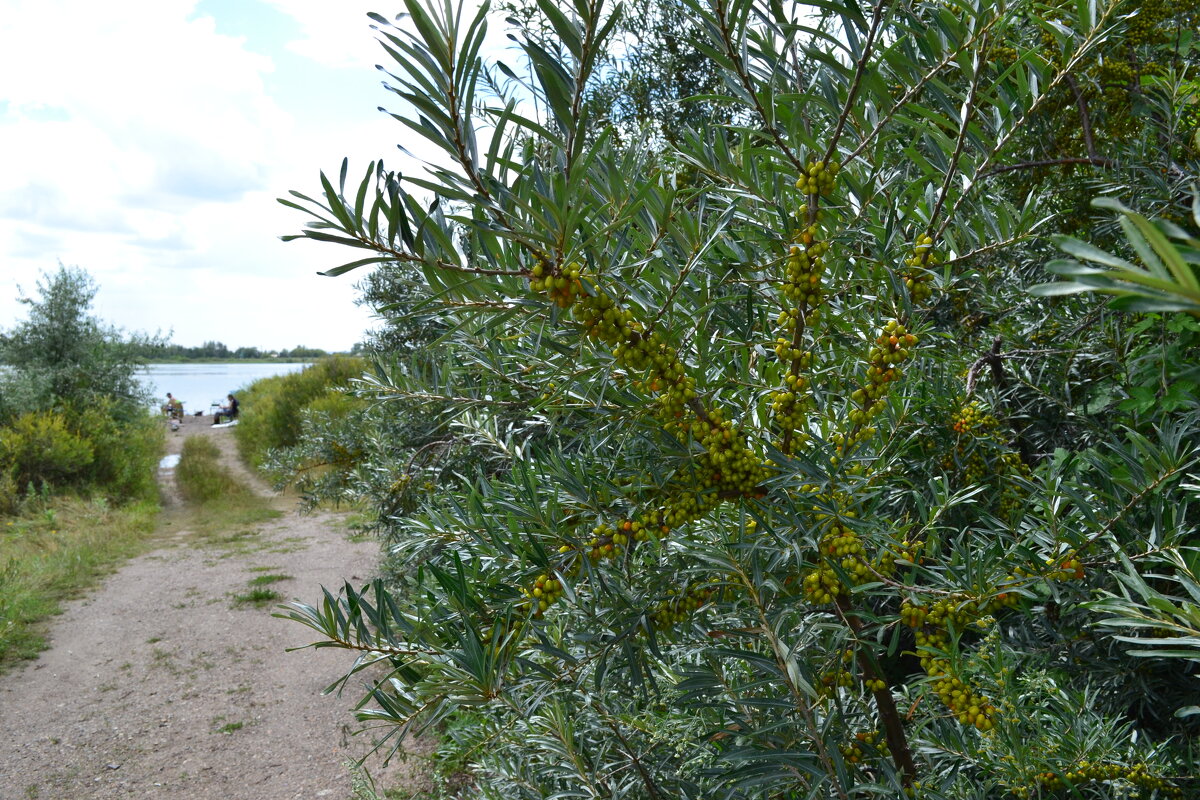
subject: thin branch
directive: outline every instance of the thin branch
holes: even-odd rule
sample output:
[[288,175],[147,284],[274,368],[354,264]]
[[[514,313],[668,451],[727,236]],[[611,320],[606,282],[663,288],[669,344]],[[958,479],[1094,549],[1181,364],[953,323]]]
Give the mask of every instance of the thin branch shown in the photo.
[[1156,478],[1130,499],[1113,517],[1108,520],[1101,530],[1088,537],[1079,549],[1090,546],[1103,537],[1111,532],[1118,522],[1122,519],[1132,510],[1141,504],[1145,497],[1155,491],[1168,480],[1184,470],[1186,466],[1175,466],[1168,469]]
[[864,44],[861,56],[856,65],[854,76],[844,104],[825,152],[823,160],[828,165],[836,153],[837,144],[850,113],[857,99],[857,95],[869,60],[873,52],[874,45],[882,21],[885,0],[878,0],[873,9],[872,21]]
[[849,800],[849,795],[838,776],[838,772],[834,766],[823,737],[815,735],[819,728],[811,706],[800,689],[791,678],[791,674],[783,654],[787,651],[774,632],[759,590],[759,584],[748,575],[739,561],[731,557],[731,563],[743,585],[749,594],[760,621],[759,632],[768,642],[780,673],[788,687],[795,707],[809,727],[811,739],[816,749],[816,755],[826,769],[826,773],[834,783],[834,788],[840,800]]
[[994,250],[1006,248],[1030,238],[1033,234],[1021,234],[1005,240],[989,244],[942,262],[945,265],[959,263]]
[[714,6],[722,40],[726,53],[742,85],[743,89],[751,100],[758,115],[761,119],[765,129],[771,136],[775,144],[800,173],[805,169],[804,165],[784,139],[782,135],[772,122],[756,92],[751,77],[734,45],[726,14],[725,0],[716,0]]
[[855,158],[883,131],[894,116],[920,93],[935,77],[961,54],[970,49],[1002,18],[998,16],[990,21],[959,47],[950,53],[940,62],[929,70],[909,88],[901,98],[896,102],[863,139],[857,147],[846,156],[845,163]]
[[[983,60],[987,50],[987,38],[982,41],[981,52],[976,54],[974,61],[974,71],[969,93],[963,108],[959,132],[955,145],[937,201],[928,223],[928,229],[931,231],[943,208],[964,149],[971,118],[975,110],[980,80],[983,72]],[[921,251],[920,259],[923,267],[932,249],[927,248]]]
[[[889,687],[885,686],[882,690],[870,689],[884,727],[885,737],[897,768],[901,771],[903,783],[909,788],[919,777],[902,721]],[[869,685],[879,679],[873,660],[867,650],[862,644],[862,624],[843,597],[839,599],[835,606],[844,623],[852,630],[856,641],[857,660],[865,682]]]
[[[986,175],[991,164],[1053,92],[1075,69],[1099,36],[1101,27],[1112,13],[1118,3],[1112,2],[1106,7],[1103,14],[1063,67],[1013,124],[1008,131],[998,138],[977,169],[977,174],[981,176]],[[940,238],[945,229],[956,216],[959,208],[972,193],[975,188],[981,185],[982,180],[976,179],[968,190],[961,193],[949,212],[945,216],[934,237],[935,240]]]
[[1087,157],[1070,157],[1023,162],[1015,164],[995,167],[980,175],[979,180],[999,174],[1020,170],[1051,166],[1077,164],[1085,164],[1098,166],[1110,169],[1116,165],[1111,159],[1100,157],[1089,156]]
[[633,764],[649,794],[655,800],[662,800],[663,796],[653,778],[636,754],[634,749],[622,732],[619,726],[608,711],[599,705],[598,701],[593,698],[592,703],[593,707],[601,717],[605,723],[617,738],[621,746]]
[[[979,360],[988,366],[997,389],[1008,406],[1007,397],[1010,386],[1009,380],[1003,364],[1004,356],[1000,351],[1001,337],[997,336],[994,340],[990,351]],[[1014,431],[1015,441],[1022,460],[1029,467],[1035,466],[1037,459],[1032,448],[1027,439],[1025,426],[1018,424],[1016,416],[1012,414],[1010,409],[1009,419]]]
[[1080,115],[1081,129],[1088,155],[1092,158],[1098,158],[1093,137],[1090,117],[1085,98],[1074,76],[1068,75],[1065,80],[1073,92]]

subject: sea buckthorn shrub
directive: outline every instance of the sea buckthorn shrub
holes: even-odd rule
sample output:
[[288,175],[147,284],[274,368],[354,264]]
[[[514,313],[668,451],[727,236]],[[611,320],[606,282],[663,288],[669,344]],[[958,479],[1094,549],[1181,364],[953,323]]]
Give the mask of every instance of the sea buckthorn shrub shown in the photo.
[[[1047,223],[1038,193],[1015,199],[996,177],[1028,167],[1031,120],[1124,25],[1117,5],[1081,3],[1052,25],[1056,57],[1041,58],[1024,3],[878,4],[871,8],[696,0],[687,6],[710,36],[703,44],[735,122],[683,132],[669,149],[614,138],[581,102],[616,13],[599,3],[539,4],[558,46],[524,40],[525,69],[492,67],[480,57],[487,19],[409,1],[404,22],[373,16],[392,63],[391,88],[416,110],[396,115],[441,152],[439,166],[414,179],[372,163],[353,181],[347,162],[316,198],[297,193],[282,202],[314,217],[301,237],[360,250],[332,276],[375,263],[414,269],[424,278],[422,300],[397,315],[438,321],[439,341],[416,360],[399,356],[361,389],[385,408],[436,408],[449,441],[470,441],[479,462],[380,512],[398,574],[289,612],[332,645],[358,653],[349,673],[383,665],[362,715],[400,738],[448,722],[441,752],[467,775],[465,797],[972,798],[1182,796],[1196,787],[1179,737],[1193,732],[1185,685],[1155,688],[1158,718],[1131,718],[1131,663],[1181,670],[1172,656],[1131,653],[1126,639],[1088,626],[1091,600],[1114,588],[1113,567],[1185,548],[1199,535],[1184,480],[1197,465],[1195,407],[1150,420],[1121,416],[1123,323],[1106,307],[1025,295],[1027,270],[1048,248],[1034,236]],[[401,440],[390,462],[382,445],[359,463],[407,490],[423,447]],[[1027,340],[1033,320],[1064,319],[1050,346]],[[988,57],[1001,44],[1015,49],[1019,68]],[[1095,362],[1097,388],[1078,371]]]
[[97,399],[85,406],[73,406],[66,414],[70,429],[89,443],[93,456],[81,476],[86,491],[100,494],[114,501],[157,501],[159,489],[157,480],[158,464],[164,449],[164,430],[160,419],[146,412],[143,408],[111,399],[103,400]]
[[65,414],[44,411],[24,414],[0,430],[0,464],[5,466],[19,486],[29,485],[61,488],[78,483],[94,458],[93,448],[86,438],[72,431]]
[[322,359],[300,371],[258,380],[237,395],[239,402],[239,424],[236,430],[236,437],[242,457],[255,466],[264,464],[270,452],[295,446],[299,439],[303,411],[314,404],[324,404],[326,412],[337,410],[341,414],[349,413],[356,404],[341,391],[363,372],[364,364],[358,357],[334,356]]

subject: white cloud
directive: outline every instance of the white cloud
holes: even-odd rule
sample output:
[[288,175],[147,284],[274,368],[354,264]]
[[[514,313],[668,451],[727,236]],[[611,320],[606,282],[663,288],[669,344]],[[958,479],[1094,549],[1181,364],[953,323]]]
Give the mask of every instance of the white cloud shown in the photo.
[[[333,4],[325,0],[263,0],[270,6],[294,19],[300,27],[302,36],[288,44],[289,50],[324,65],[335,68],[372,68],[382,54],[375,42],[374,32],[370,28],[369,12],[380,13],[390,18],[389,5],[368,0],[343,0]],[[401,7],[402,3],[393,1],[394,6]]]
[[[401,143],[419,158],[445,160],[434,147],[374,109],[380,105],[402,112],[398,98],[382,90],[374,63],[385,60],[365,13],[371,9],[392,17],[395,9],[357,0],[238,0],[240,9],[261,9],[260,2],[296,21],[299,35],[286,44],[279,36],[226,35],[234,23],[210,18],[222,5],[202,6],[195,0],[122,0],[118,8],[88,0],[7,0],[0,31],[0,135],[6,168],[0,172],[0,329],[25,313],[15,301],[18,285],[32,291],[41,270],[54,270],[57,261],[86,268],[101,286],[96,309],[106,320],[130,330],[175,330],[175,341],[189,345],[216,338],[231,346],[290,347],[300,343],[327,348],[348,348],[372,322],[353,302],[356,274],[330,280],[315,273],[352,258],[339,248],[303,242],[283,243],[277,237],[299,231],[306,218],[274,201],[291,189],[319,195],[318,171],[334,174],[347,155],[356,182],[371,159],[382,157],[389,168],[413,174],[419,167],[395,148]],[[287,71],[301,63],[294,53],[323,66],[318,87]],[[502,24],[493,19],[488,49],[498,53],[505,43]]]
[[[32,291],[41,270],[53,270],[57,260],[89,269],[101,287],[96,310],[110,322],[135,330],[174,329],[181,344],[219,338],[231,345],[349,347],[367,324],[366,314],[353,306],[352,281],[332,282],[314,275],[331,257],[286,248],[277,236],[297,230],[303,221],[273,202],[289,188],[315,185],[317,171],[348,153],[375,153],[388,145],[351,125],[321,119],[319,108],[284,109],[268,93],[264,78],[275,69],[273,58],[247,50],[244,39],[219,34],[212,18],[197,14],[193,0],[123,0],[119,9],[85,0],[19,0],[7,3],[0,32],[0,74],[22,77],[0,85],[0,150],[7,155],[0,177],[0,328],[24,313],[15,302],[18,285]],[[370,34],[360,15],[347,14],[359,28]]]

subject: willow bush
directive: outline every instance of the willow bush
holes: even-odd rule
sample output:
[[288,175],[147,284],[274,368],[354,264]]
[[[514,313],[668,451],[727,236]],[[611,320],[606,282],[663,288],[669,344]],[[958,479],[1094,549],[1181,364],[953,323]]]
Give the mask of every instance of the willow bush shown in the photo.
[[[1185,366],[1193,342],[1175,360],[1154,357],[1155,335],[1135,319],[1081,297],[1034,298],[1057,212],[1085,205],[1069,193],[1103,187],[1174,213],[1191,163],[1185,149],[1148,145],[1183,129],[1151,85],[1100,83],[1107,53],[1121,53],[1127,64],[1159,57],[1159,79],[1185,68],[1190,45],[1133,38],[1146,21],[1178,27],[1192,6],[1104,3],[757,3],[755,0],[686,0],[706,37],[697,44],[723,89],[702,99],[726,122],[619,142],[589,114],[599,54],[628,45],[608,38],[620,11],[599,1],[537,2],[553,40],[521,35],[520,65],[483,58],[486,5],[475,14],[409,0],[402,22],[375,15],[405,136],[422,136],[440,155],[417,175],[369,164],[360,183],[346,165],[321,193],[282,201],[314,217],[300,237],[358,250],[328,275],[376,264],[413,274],[418,289],[396,317],[436,324],[437,338],[418,360],[383,361],[362,387],[386,408],[431,408],[448,436],[489,455],[384,512],[400,568],[394,582],[328,593],[318,606],[295,605],[290,615],[357,656],[347,675],[372,676],[362,713],[399,739],[450,721],[442,751],[470,776],[464,795],[493,798],[1183,797],[1197,789],[1186,737],[1195,736],[1195,661],[1130,643],[1130,628],[1114,627],[1112,599],[1136,577],[1188,558],[1198,535],[1189,476],[1197,469],[1195,400],[1169,412],[1131,412],[1124,404],[1136,360],[1155,359],[1164,376]],[[404,487],[423,447],[368,467]],[[1088,126],[1088,135],[1046,138],[1050,126]],[[1123,151],[1094,156],[1096,142],[1123,142]]]

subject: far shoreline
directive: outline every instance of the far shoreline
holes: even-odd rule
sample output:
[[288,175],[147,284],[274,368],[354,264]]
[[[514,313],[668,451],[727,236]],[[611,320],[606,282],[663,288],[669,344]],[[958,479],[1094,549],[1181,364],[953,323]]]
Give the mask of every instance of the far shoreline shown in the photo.
[[144,361],[144,365],[161,364],[204,364],[208,363],[231,364],[243,363],[248,364],[287,363],[314,363],[322,359],[345,354],[334,353],[326,356],[310,357],[296,357],[274,358],[269,357],[255,358],[235,358],[207,357],[201,358],[157,359]]

